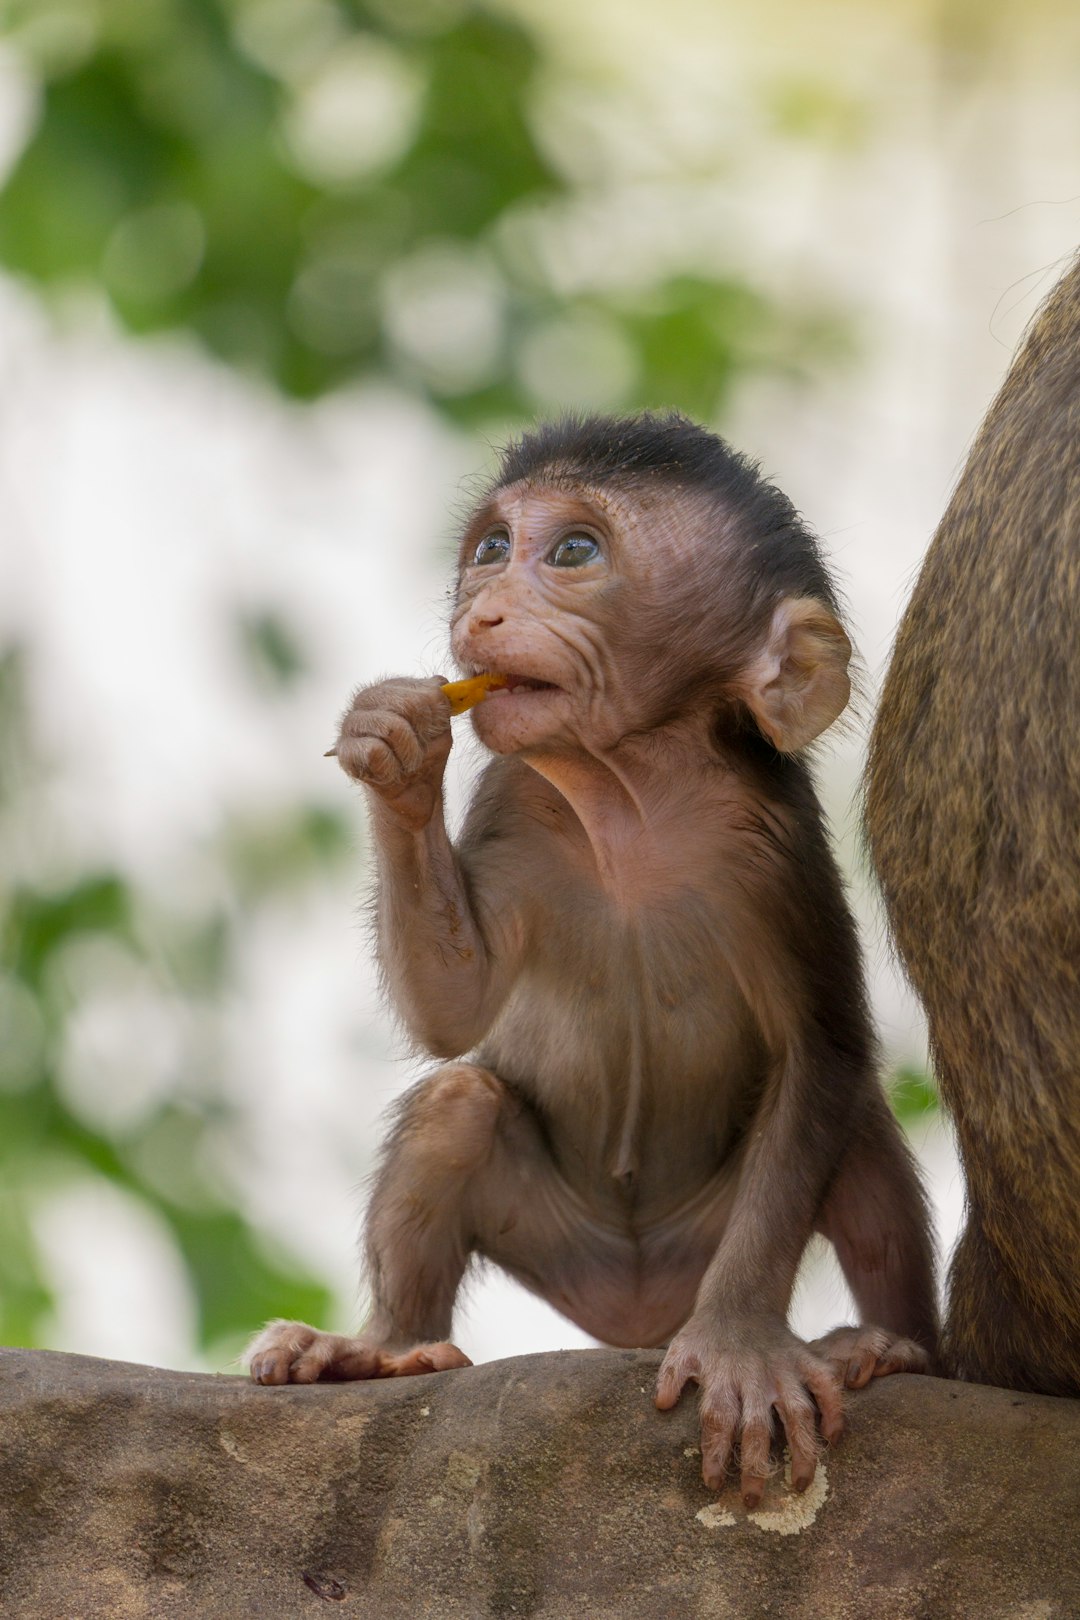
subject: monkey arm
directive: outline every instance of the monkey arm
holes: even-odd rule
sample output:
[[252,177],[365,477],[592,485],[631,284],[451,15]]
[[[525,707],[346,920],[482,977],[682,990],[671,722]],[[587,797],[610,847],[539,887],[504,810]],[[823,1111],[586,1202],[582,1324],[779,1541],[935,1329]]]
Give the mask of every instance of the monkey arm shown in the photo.
[[842,1432],[842,1377],[831,1361],[796,1337],[787,1326],[787,1311],[797,1268],[848,1140],[857,1110],[874,1080],[875,1046],[866,1011],[855,937],[819,822],[806,818],[793,835],[773,816],[774,837],[757,842],[764,859],[740,864],[757,882],[751,909],[734,895],[729,918],[738,917],[725,951],[769,1055],[769,1069],[743,1143],[735,1197],[724,1233],[702,1279],[692,1314],[673,1340],[661,1366],[656,1404],[667,1410],[691,1379],[700,1387],[703,1474],[707,1484],[722,1484],[730,1455],[739,1448],[744,1500],[752,1507],[760,1500],[768,1470],[772,1411],[777,1412],[791,1451],[793,1484],[800,1490],[813,1478],[819,1439],[834,1440]]
[[445,830],[442,783],[451,744],[450,718],[453,705],[439,676],[428,678],[393,677],[356,691],[343,717],[335,753],[346,774],[363,785],[369,805],[378,872],[376,911],[379,955],[385,979],[397,1009],[413,1038],[437,1057],[462,1055],[485,1034],[517,971],[522,937],[512,896],[500,893],[500,884],[470,883]]
[[730,1317],[737,1313],[785,1318],[798,1266],[857,1118],[878,1091],[876,1043],[868,1010],[857,937],[808,772],[788,772],[786,802],[761,800],[746,822],[746,843],[738,855],[747,890],[730,894],[725,954],[760,1032],[770,1067],[746,1134],[736,1196],[726,1231],[700,1286],[696,1310]]
[[779,1415],[791,1453],[792,1483],[800,1491],[814,1476],[819,1430],[826,1443],[838,1439],[843,1427],[841,1380],[831,1364],[792,1333],[785,1318],[796,1271],[836,1161],[837,1119],[814,1117],[815,1107],[834,1113],[822,1099],[827,1090],[834,1097],[849,1089],[846,1075],[827,1074],[804,1053],[793,1047],[776,1067],[750,1129],[735,1202],[724,1234],[700,1285],[693,1313],[669,1346],[658,1377],[656,1404],[664,1410],[674,1406],[688,1380],[699,1384],[703,1478],[710,1487],[722,1485],[729,1457],[737,1449],[741,1460],[742,1492],[748,1508],[759,1504],[769,1469],[772,1409]]
[[827,1049],[817,1053],[794,1045],[778,1060],[751,1125],[729,1224],[699,1288],[696,1310],[728,1319],[742,1314],[786,1316],[795,1277],[831,1177],[840,1157],[854,1098],[865,1090],[866,1076],[844,1074],[844,1057]]
[[440,801],[429,821],[421,828],[410,828],[377,799],[372,804],[372,825],[378,854],[377,927],[380,962],[391,997],[410,1034],[428,1051],[441,1058],[457,1057],[471,1049],[490,1027],[516,976],[522,955],[524,927],[512,894],[488,895],[482,881],[472,878],[447,835]]

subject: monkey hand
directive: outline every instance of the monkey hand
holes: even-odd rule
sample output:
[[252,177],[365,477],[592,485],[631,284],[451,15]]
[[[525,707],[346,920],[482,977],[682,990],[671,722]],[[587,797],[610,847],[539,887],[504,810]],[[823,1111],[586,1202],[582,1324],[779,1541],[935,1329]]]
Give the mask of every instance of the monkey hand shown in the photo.
[[441,689],[443,677],[427,679],[400,678],[383,681],[357,691],[342,721],[335,752],[345,772],[368,787],[406,825],[415,831],[425,826],[435,812],[451,741],[451,704]]
[[926,1373],[931,1370],[931,1358],[927,1351],[913,1340],[896,1335],[885,1329],[867,1325],[839,1327],[811,1342],[809,1348],[816,1355],[828,1361],[843,1384],[850,1389],[861,1389],[874,1378],[901,1372]]
[[781,1316],[723,1319],[698,1312],[674,1337],[659,1371],[655,1404],[663,1411],[673,1407],[690,1380],[699,1386],[703,1482],[711,1489],[722,1489],[729,1461],[734,1454],[740,1466],[742,1499],[747,1509],[755,1509],[762,1499],[774,1435],[772,1412],[777,1413],[790,1452],[792,1487],[801,1492],[812,1482],[822,1441],[833,1444],[843,1429],[841,1379],[828,1361],[790,1331]]
[[347,1381],[423,1374],[472,1365],[469,1358],[449,1342],[419,1344],[396,1354],[361,1338],[322,1332],[303,1323],[278,1319],[271,1322],[254,1338],[245,1355],[252,1380],[263,1385],[307,1384],[319,1381]]

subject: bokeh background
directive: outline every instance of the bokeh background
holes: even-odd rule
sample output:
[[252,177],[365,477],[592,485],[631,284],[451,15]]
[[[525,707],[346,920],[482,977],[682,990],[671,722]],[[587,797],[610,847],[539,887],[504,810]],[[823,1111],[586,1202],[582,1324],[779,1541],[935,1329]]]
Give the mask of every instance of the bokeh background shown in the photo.
[[[1080,235],[1080,9],[1051,0],[664,0],[497,0],[0,0],[0,1340],[205,1368],[230,1368],[249,1330],[276,1313],[347,1327],[360,1313],[353,1242],[382,1109],[416,1075],[379,1004],[361,915],[368,859],[360,796],[323,756],[351,687],[386,673],[444,669],[447,561],[457,518],[507,432],[558,407],[678,406],[762,459],[822,534],[846,592],[866,671],[864,717],[822,752],[822,786],[862,919],[896,1101],[931,1177],[943,1250],[954,1237],[963,1193],[947,1130],[935,1112],[919,1016],[888,960],[851,808],[874,694],[915,568],[1016,339]],[[480,1278],[458,1328],[475,1357],[588,1341],[519,1289]],[[808,1331],[844,1309],[825,1256],[812,1255],[797,1314]],[[476,761],[463,737],[452,757],[458,803]]]

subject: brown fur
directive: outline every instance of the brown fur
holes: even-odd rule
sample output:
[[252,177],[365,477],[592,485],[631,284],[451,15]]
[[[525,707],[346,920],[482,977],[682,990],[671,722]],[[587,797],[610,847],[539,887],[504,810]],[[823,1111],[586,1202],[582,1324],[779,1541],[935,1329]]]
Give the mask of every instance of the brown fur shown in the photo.
[[[462,542],[451,646],[463,672],[495,671],[546,686],[497,690],[473,711],[475,730],[492,752],[455,849],[444,830],[440,785],[450,743],[449,705],[436,679],[387,681],[358,693],[343,722],[337,758],[368,789],[379,865],[378,946],[388,991],[415,1042],[446,1063],[405,1098],[373,1194],[366,1237],[374,1311],[360,1338],[324,1344],[296,1324],[273,1324],[252,1347],[252,1374],[264,1382],[421,1370],[417,1346],[435,1340],[438,1365],[452,1365],[452,1303],[471,1254],[490,1258],[597,1337],[618,1345],[668,1345],[656,1400],[670,1407],[688,1380],[701,1385],[703,1475],[717,1485],[737,1444],[745,1499],[756,1503],[763,1490],[774,1411],[789,1441],[798,1486],[812,1479],[817,1439],[840,1433],[842,1384],[926,1363],[936,1328],[925,1211],[911,1161],[879,1088],[858,946],[802,749],[845,707],[849,645],[817,547],[783,496],[712,436],[678,420],[639,420],[546,429],[511,452],[501,481],[471,521]],[[832,1238],[867,1325],[806,1346],[785,1322],[795,1271],[814,1228]],[[599,549],[581,568],[554,563],[568,535]]]
[[934,1064],[943,1097],[954,1115],[968,1186],[968,1220],[952,1266],[945,1344],[948,1366],[966,1379],[1061,1394],[1080,1395],[1080,773],[1080,266],[1073,266],[1038,315],[982,427],[928,554],[899,632],[873,737],[868,776],[867,827],[898,949],[928,1014]]

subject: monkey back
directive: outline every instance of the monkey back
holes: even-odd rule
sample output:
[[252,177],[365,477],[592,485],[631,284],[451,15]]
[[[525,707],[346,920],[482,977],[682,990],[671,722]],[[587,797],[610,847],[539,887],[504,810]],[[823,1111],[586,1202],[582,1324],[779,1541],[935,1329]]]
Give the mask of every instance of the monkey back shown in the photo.
[[1080,663],[1080,266],[1074,264],[1037,317],[981,429],[932,545],[900,627],[871,743],[865,820],[896,946],[927,1011],[933,1057],[942,1095],[954,1114],[969,1188],[970,1217],[953,1265],[945,1348],[955,1371],[978,1380],[1061,1393],[1080,1393],[1080,1290],[1074,1261],[1080,1240]]

